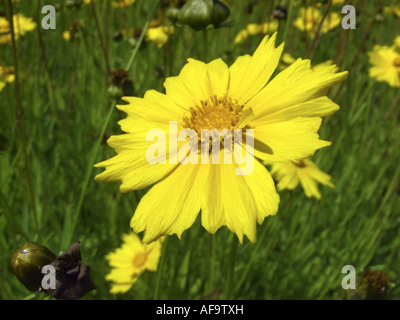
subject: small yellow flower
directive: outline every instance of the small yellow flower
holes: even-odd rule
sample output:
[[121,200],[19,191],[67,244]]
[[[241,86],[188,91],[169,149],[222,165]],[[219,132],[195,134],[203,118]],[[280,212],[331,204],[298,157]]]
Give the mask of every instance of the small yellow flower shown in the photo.
[[[28,18],[20,14],[13,15],[13,19],[15,39],[17,40],[27,32],[32,31],[36,27],[36,23],[34,22],[32,18]],[[8,20],[0,16],[0,44],[3,44],[11,42],[11,28],[10,24]]]
[[152,42],[159,48],[161,48],[168,40],[169,36],[173,34],[175,31],[174,26],[170,25],[171,26],[165,25],[161,25],[163,26],[152,27],[148,29],[146,35],[145,40],[148,42]]
[[400,5],[394,5],[390,6],[385,6],[383,12],[386,15],[394,15],[398,17],[400,17]]
[[300,182],[307,197],[314,197],[320,200],[321,196],[317,186],[317,182],[330,187],[335,187],[330,181],[331,177],[327,174],[323,172],[309,159],[306,159],[298,162],[290,162],[278,164],[274,164],[271,173],[278,181],[277,187],[279,191],[285,189],[291,190],[295,189]]
[[113,1],[112,2],[112,6],[115,7],[123,8],[128,6],[134,3],[136,1],[134,0],[115,0]]
[[106,257],[112,269],[110,273],[106,275],[106,280],[113,282],[111,288],[110,293],[114,294],[119,293],[124,293],[128,291],[136,281],[141,274],[147,270],[153,272],[157,271],[158,264],[161,253],[161,239],[148,245],[144,245],[136,234],[132,233],[122,235],[123,242],[122,246],[113,252],[109,253]]
[[10,83],[14,81],[15,77],[12,67],[4,67],[0,66],[0,91],[2,91],[2,90],[6,84],[6,83]]
[[261,24],[248,24],[246,28],[246,29],[240,31],[236,36],[234,40],[234,43],[238,43],[242,42],[246,39],[247,39],[249,35],[264,35],[266,34],[275,32],[278,28],[279,25],[277,21],[273,20],[275,21],[268,22]]
[[369,70],[370,77],[375,78],[381,82],[387,82],[390,86],[395,87],[400,87],[400,52],[396,46],[394,45],[390,47],[388,46],[384,46],[376,45],[371,52],[368,53],[370,64],[371,62],[372,66]]
[[394,45],[395,45],[397,49],[400,49],[400,36],[397,36],[394,41]]
[[[339,67],[338,67],[335,65],[334,65],[332,60],[328,60],[326,61],[315,65],[311,65],[311,69],[315,71],[319,71],[325,69],[329,67],[335,67],[332,69],[334,73],[339,71]],[[282,56],[282,62],[285,63],[280,65],[280,70],[282,70],[296,61],[296,60],[293,56],[288,53],[284,53]]]
[[[313,7],[308,7],[307,9],[301,8],[300,11],[300,16],[295,19],[294,24],[295,27],[302,31],[306,31],[310,37],[314,37],[317,31],[322,18],[322,16],[320,12],[317,8]],[[322,25],[321,30],[322,33],[326,33],[336,27],[341,23],[341,18],[337,12],[330,12],[326,17]]]

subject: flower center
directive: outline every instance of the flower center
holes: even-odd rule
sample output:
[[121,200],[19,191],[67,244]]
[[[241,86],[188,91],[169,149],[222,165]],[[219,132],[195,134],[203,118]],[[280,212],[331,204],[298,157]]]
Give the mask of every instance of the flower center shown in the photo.
[[[195,130],[201,143],[206,143],[208,139],[211,148],[212,144],[219,141],[223,147],[225,139],[229,137],[232,138],[234,131],[238,124],[242,114],[242,106],[239,105],[237,101],[228,96],[218,97],[215,95],[206,100],[201,100],[199,105],[189,108],[190,114],[183,118],[183,127]],[[202,136],[202,130],[209,130],[210,134],[209,136]],[[218,129],[218,133],[214,131]],[[207,132],[203,132],[205,135]]]
[[394,66],[396,67],[400,67],[400,57],[396,57],[396,58],[393,63]]
[[134,266],[138,268],[143,266],[147,260],[147,254],[143,252],[140,252],[136,254],[133,260],[133,262]]
[[189,108],[190,115],[183,118],[185,128],[189,128],[195,130],[199,135],[202,129],[206,129],[210,130],[215,129],[219,131],[226,129],[233,130],[239,122],[242,111],[242,106],[238,105],[238,102],[229,97],[226,96],[219,98],[215,95],[206,100],[201,100],[199,105]]

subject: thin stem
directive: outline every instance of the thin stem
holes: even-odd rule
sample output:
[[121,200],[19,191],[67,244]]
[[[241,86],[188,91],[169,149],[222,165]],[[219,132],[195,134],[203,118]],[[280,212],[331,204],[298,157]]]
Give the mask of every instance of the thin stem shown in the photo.
[[207,42],[208,42],[207,35],[207,31],[208,33],[207,29],[203,29],[202,31],[203,43],[203,60],[206,64],[207,60],[207,53],[208,49]]
[[[290,27],[291,18],[292,16],[293,6],[294,0],[290,0],[290,2],[287,16],[285,28],[282,41],[284,43],[286,43],[287,35],[288,35],[288,31]],[[280,62],[281,64],[281,59],[280,59],[277,66],[276,70],[279,70]]]
[[151,20],[158,6],[160,0],[155,0],[152,6],[146,21],[143,27],[138,41],[134,49],[125,69],[127,71],[129,71],[131,67],[135,57],[143,40],[149,26]]
[[321,20],[318,26],[317,30],[311,43],[305,55],[305,58],[310,58],[311,53],[313,50],[316,44],[321,32],[322,26],[328,14],[330,8],[332,4],[332,0],[329,0],[329,2],[327,4]]
[[227,290],[226,295],[227,299],[232,299],[234,294],[233,286],[234,284],[234,273],[236,258],[237,249],[238,245],[238,239],[235,233],[231,236],[233,237],[231,247],[231,249],[229,261],[228,278],[227,285]]
[[100,43],[102,48],[105,61],[107,78],[107,80],[110,75],[111,70],[110,67],[109,62],[108,51],[103,38],[101,30],[97,13],[96,6],[94,2],[94,0],[91,0],[91,5],[93,13],[95,20],[96,28],[99,35]]
[[166,254],[168,237],[165,237],[164,241],[163,242],[162,249],[161,260],[158,267],[156,283],[154,293],[154,300],[158,300],[159,298],[160,287],[161,283],[162,275],[165,263],[165,258]]
[[33,183],[31,167],[30,161],[27,148],[26,136],[25,131],[23,117],[23,111],[21,99],[21,95],[19,75],[19,70],[16,45],[14,24],[13,17],[13,13],[12,0],[8,0],[8,8],[11,37],[13,60],[14,64],[15,84],[15,90],[17,106],[17,123],[22,145],[25,163],[26,177],[27,179],[28,189],[32,205],[33,219],[34,223],[34,227],[39,240],[41,239],[37,214],[37,210],[35,197]]
[[209,249],[208,251],[209,257],[208,256],[209,262],[209,272],[208,270],[209,275],[208,282],[208,286],[206,286],[206,290],[205,294],[211,293],[214,287],[215,271],[214,273],[215,267],[215,235],[209,234]]

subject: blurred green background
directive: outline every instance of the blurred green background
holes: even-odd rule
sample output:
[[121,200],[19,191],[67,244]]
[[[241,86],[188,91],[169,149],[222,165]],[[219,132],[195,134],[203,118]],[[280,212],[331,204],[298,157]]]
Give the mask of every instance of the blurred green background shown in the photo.
[[[159,299],[197,299],[225,289],[232,233],[224,227],[215,234],[213,242],[197,220],[195,225],[184,233],[181,240],[171,235],[163,253],[164,258],[162,274],[144,273],[127,294],[111,295],[105,276],[110,270],[104,255],[120,246],[122,233],[130,232],[129,222],[140,198],[147,190],[120,194],[119,183],[96,183],[92,178],[102,170],[93,168],[91,164],[113,156],[114,152],[105,142],[110,135],[122,133],[116,121],[126,116],[114,108],[104,134],[102,130],[114,101],[107,92],[111,82],[106,69],[125,68],[137,43],[134,36],[125,35],[121,30],[142,28],[154,1],[137,0],[134,4],[122,9],[112,7],[107,0],[96,1],[97,23],[90,4],[74,8],[67,7],[64,1],[20,1],[13,5],[14,11],[39,20],[38,26],[17,40],[16,56],[19,68],[21,110],[17,102],[15,81],[6,85],[0,93],[0,298],[5,299],[50,299],[45,294],[33,295],[15,278],[9,267],[12,253],[28,241],[36,241],[57,253],[66,250],[71,242],[80,241],[83,263],[91,266],[91,276],[97,288],[86,295],[84,299],[153,299],[157,277],[161,277]],[[359,279],[366,267],[386,272],[392,287],[387,297],[391,299],[400,299],[400,102],[392,106],[399,91],[368,77],[369,62],[367,54],[376,44],[391,45],[400,28],[400,18],[382,14],[382,1],[350,1],[357,9],[357,29],[344,30],[339,26],[321,36],[310,51],[312,39],[292,25],[301,7],[316,5],[317,1],[294,1],[291,19],[286,30],[287,20],[279,20],[278,43],[282,41],[287,30],[285,51],[296,58],[308,54],[314,64],[334,59],[341,70],[349,70],[348,80],[332,89],[328,94],[342,109],[324,121],[319,132],[322,139],[333,141],[332,145],[317,152],[313,159],[320,168],[332,176],[336,189],[320,187],[322,200],[306,198],[300,186],[294,191],[281,191],[280,211],[257,228],[258,241],[255,245],[246,240],[237,248],[234,299],[346,299],[346,293],[341,286],[343,265],[354,265]],[[161,48],[150,42],[143,42],[128,73],[134,84],[134,96],[142,96],[149,89],[162,90],[165,77],[178,74],[188,57],[209,61],[220,57],[230,66],[240,54],[253,53],[264,35],[249,36],[243,43],[234,44],[235,36],[250,23],[264,23],[272,20],[271,13],[277,4],[289,7],[290,1],[232,0],[227,2],[231,10],[228,26],[207,30],[207,36],[188,27],[176,27],[168,42]],[[40,28],[41,9],[46,4],[54,5],[57,10],[55,31]],[[0,44],[0,66],[14,66],[11,44]],[[79,25],[73,42],[64,40],[63,32],[70,29],[71,24]],[[210,250],[215,250],[215,278],[209,282]],[[7,1],[0,0],[0,16],[7,16]],[[332,5],[329,10],[341,14],[342,5]],[[385,5],[395,4],[395,0],[385,1]],[[158,8],[154,19],[161,16]],[[322,0],[322,11],[327,5]]]

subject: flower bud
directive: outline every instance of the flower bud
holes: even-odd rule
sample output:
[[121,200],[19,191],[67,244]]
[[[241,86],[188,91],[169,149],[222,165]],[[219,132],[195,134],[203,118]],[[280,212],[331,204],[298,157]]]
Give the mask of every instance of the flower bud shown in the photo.
[[211,22],[212,15],[213,11],[213,0],[189,0],[181,9],[178,15],[178,21],[183,24],[187,25],[196,30],[205,29]]
[[230,14],[230,10],[229,9],[225,4],[220,1],[218,1],[214,0],[214,8],[212,16],[211,24],[215,25],[213,26],[218,26],[228,18]]
[[49,250],[45,247],[37,243],[33,242],[27,242],[18,250],[13,253],[10,266],[13,272],[21,283],[30,291],[35,291],[39,290],[43,276],[42,272],[42,267],[50,264],[56,259],[56,255]]

